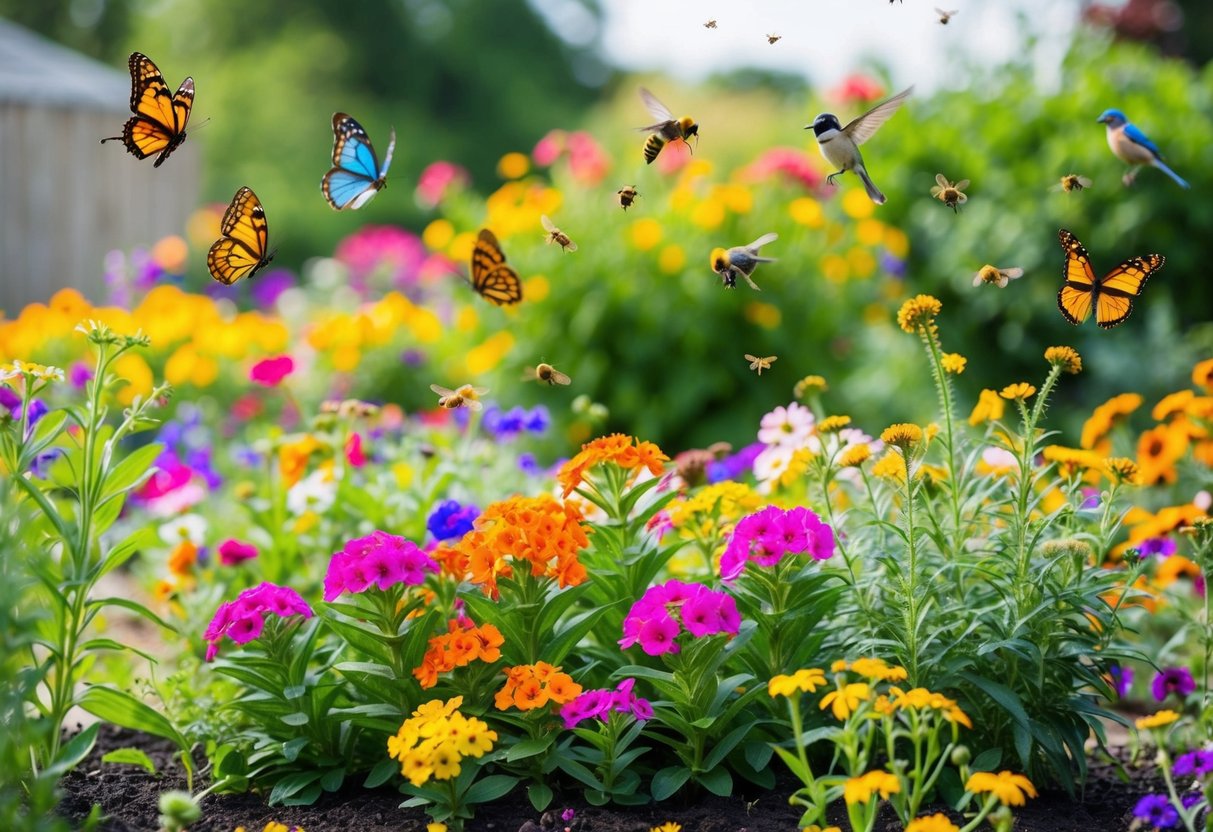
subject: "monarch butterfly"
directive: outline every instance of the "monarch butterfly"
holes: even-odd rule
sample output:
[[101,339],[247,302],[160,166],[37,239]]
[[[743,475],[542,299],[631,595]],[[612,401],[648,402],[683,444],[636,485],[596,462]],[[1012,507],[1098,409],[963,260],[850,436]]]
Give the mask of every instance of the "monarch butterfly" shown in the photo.
[[1094,304],[1097,326],[1107,329],[1117,326],[1128,318],[1132,310],[1132,299],[1140,295],[1148,278],[1165,264],[1163,255],[1155,254],[1132,258],[1123,262],[1102,278],[1096,278],[1091,266],[1088,252],[1080,241],[1068,230],[1062,229],[1058,233],[1066,258],[1063,273],[1064,283],[1058,294],[1058,306],[1064,318],[1072,324],[1078,325],[1087,319]]
[[517,272],[505,263],[506,259],[494,234],[488,229],[482,229],[474,246],[471,262],[471,281],[473,289],[487,300],[499,306],[517,303],[522,300],[522,286]]
[[186,138],[185,128],[189,118],[195,95],[193,77],[186,77],[175,94],[171,94],[160,71],[149,58],[138,52],[133,52],[128,61],[132,80],[132,89],[130,107],[134,115],[124,126],[122,135],[103,139],[101,143],[120,139],[130,153],[141,159],[159,153],[153,167],[159,167]]
[[366,131],[355,119],[344,113],[338,112],[333,115],[332,123],[334,142],[332,157],[334,167],[322,177],[321,189],[325,198],[334,209],[341,210],[348,208],[358,209],[370,201],[378,191],[386,187],[386,176],[391,163],[396,139],[393,128],[382,167],[379,163]]
[[267,252],[268,225],[263,207],[254,192],[249,187],[241,187],[236,193],[223,218],[221,226],[221,238],[212,245],[208,253],[207,264],[213,278],[223,284],[230,285],[242,278],[251,277],[273,259],[274,252]]

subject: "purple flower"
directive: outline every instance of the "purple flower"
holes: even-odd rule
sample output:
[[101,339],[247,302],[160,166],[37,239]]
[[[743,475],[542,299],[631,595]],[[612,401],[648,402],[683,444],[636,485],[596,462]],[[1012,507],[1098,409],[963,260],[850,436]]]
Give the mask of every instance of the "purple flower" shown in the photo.
[[535,457],[532,453],[527,452],[519,455],[517,462],[519,469],[526,474],[533,476],[543,472]]
[[22,397],[10,387],[0,384],[0,407],[6,408],[15,419],[19,411],[22,403]]
[[736,480],[743,475],[751,471],[756,458],[766,447],[763,443],[757,442],[747,446],[737,453],[720,460],[709,463],[706,472],[707,481],[711,484],[727,480]]
[[1173,554],[1177,551],[1177,544],[1173,539],[1166,537],[1156,537],[1147,539],[1138,544],[1137,548],[1139,552],[1139,557],[1144,558],[1152,556],[1167,557]]
[[480,514],[480,510],[473,505],[463,505],[453,499],[442,502],[433,511],[427,520],[427,529],[437,540],[442,541],[461,538],[473,529],[475,520]]
[[1129,667],[1123,667],[1119,665],[1112,665],[1109,670],[1112,681],[1112,685],[1117,694],[1118,698],[1123,699],[1127,696],[1134,679],[1134,671]]
[[543,405],[538,405],[529,412],[526,417],[524,426],[527,431],[534,434],[544,434],[550,426],[551,422],[551,418],[550,413],[547,407]]
[[1176,825],[1179,820],[1178,812],[1171,804],[1167,796],[1160,794],[1150,794],[1144,796],[1138,801],[1133,810],[1134,816],[1157,828],[1170,828]]
[[93,371],[89,364],[82,361],[77,361],[70,366],[68,373],[68,379],[74,388],[82,390],[93,377]]
[[560,712],[565,728],[571,729],[584,720],[595,719],[605,722],[613,712],[632,716],[639,721],[644,721],[652,717],[651,703],[644,699],[638,697],[632,692],[636,680],[629,678],[622,680],[614,690],[604,689],[588,690],[564,705]]
[[567,808],[561,812],[561,819],[564,823],[568,824],[572,822],[576,815],[575,809]]
[[313,611],[294,589],[266,582],[244,591],[234,601],[221,603],[203,635],[208,644],[205,661],[212,661],[217,654],[220,642],[225,636],[237,644],[245,644],[259,637],[264,629],[266,612],[284,618],[300,615],[305,619],[313,617]]
[[1183,667],[1166,668],[1155,676],[1152,685],[1152,692],[1155,699],[1160,702],[1164,701],[1170,693],[1174,693],[1182,699],[1195,691],[1196,685],[1190,670]]
[[906,273],[906,261],[897,257],[887,250],[882,250],[880,257],[881,269],[890,276],[899,279],[904,278]]
[[296,281],[292,273],[285,269],[276,269],[262,274],[256,280],[249,283],[249,294],[260,309],[269,309],[274,306],[281,294],[296,285]]
[[1173,773],[1178,776],[1202,776],[1213,773],[1213,750],[1203,749],[1197,749],[1181,755],[1176,759],[1173,768]]

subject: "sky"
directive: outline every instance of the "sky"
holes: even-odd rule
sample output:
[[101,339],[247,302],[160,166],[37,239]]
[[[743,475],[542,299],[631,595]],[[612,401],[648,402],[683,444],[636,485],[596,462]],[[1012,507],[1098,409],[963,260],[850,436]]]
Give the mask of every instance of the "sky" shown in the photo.
[[[957,77],[951,55],[964,52],[999,66],[1025,44],[1024,27],[1038,37],[1032,54],[1040,85],[1046,90],[1057,83],[1057,67],[1076,26],[1081,0],[907,0],[891,4],[885,0],[603,0],[605,18],[602,36],[603,57],[611,64],[636,72],[660,72],[691,83],[711,74],[749,66],[798,74],[815,84],[831,86],[855,70],[876,66],[890,69],[894,88],[915,83],[920,92],[965,85],[965,79]],[[592,20],[576,0],[531,0],[558,33],[574,45],[593,37]],[[945,27],[934,10],[935,5],[959,12]],[[767,34],[782,36],[774,45],[767,42]],[[714,30],[702,25],[711,18],[718,22]]]

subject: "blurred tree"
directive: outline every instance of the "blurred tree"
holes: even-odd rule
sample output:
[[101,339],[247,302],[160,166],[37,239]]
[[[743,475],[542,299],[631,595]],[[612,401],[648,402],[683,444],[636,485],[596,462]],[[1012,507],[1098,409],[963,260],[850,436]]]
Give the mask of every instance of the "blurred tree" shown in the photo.
[[122,45],[131,27],[138,0],[40,0],[33,2],[26,0],[0,0],[0,16],[83,53],[107,62],[122,56]]

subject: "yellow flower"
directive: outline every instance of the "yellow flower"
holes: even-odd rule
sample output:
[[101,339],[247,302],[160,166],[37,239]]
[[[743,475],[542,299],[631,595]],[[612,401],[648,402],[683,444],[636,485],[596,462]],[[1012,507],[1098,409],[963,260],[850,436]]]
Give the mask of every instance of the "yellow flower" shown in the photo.
[[826,381],[822,376],[816,375],[808,375],[796,383],[794,390],[794,396],[799,400],[803,400],[806,396],[817,393],[823,393],[828,391],[828,385]]
[[819,709],[824,710],[830,706],[835,717],[840,720],[844,720],[858,708],[860,704],[870,698],[871,690],[868,684],[862,683],[852,683],[846,685],[841,689],[829,692],[824,696],[819,704]]
[[903,483],[907,477],[905,460],[903,456],[895,451],[890,450],[874,464],[871,470],[872,475],[896,480]]
[[1114,397],[1095,408],[1090,418],[1084,423],[1081,436],[1080,447],[1107,453],[1103,446],[1105,439],[1120,419],[1134,412],[1144,402],[1141,395],[1134,393],[1125,393]]
[[1123,484],[1136,484],[1138,475],[1138,468],[1136,464],[1133,460],[1122,457],[1107,459],[1106,466],[1109,473],[1114,480]]
[[469,375],[478,376],[494,369],[512,348],[515,342],[515,338],[510,332],[503,330],[493,334],[481,344],[469,350],[465,357],[466,370]]
[[849,778],[844,785],[844,799],[848,805],[869,802],[874,792],[879,792],[881,797],[887,799],[890,794],[901,792],[900,782],[896,776],[886,771],[876,770],[865,773],[857,778]]
[[860,443],[847,448],[838,459],[838,465],[843,468],[850,467],[858,467],[870,458],[871,454],[871,449],[869,445],[865,443]]
[[519,179],[529,171],[529,161],[526,155],[518,152],[510,152],[500,158],[497,168],[498,174],[505,179]]
[[1152,485],[1160,483],[1174,483],[1177,479],[1177,471],[1175,465],[1183,456],[1189,444],[1185,430],[1181,427],[1163,424],[1143,433],[1139,438],[1137,462],[1139,468],[1138,479],[1142,485]]
[[428,224],[422,234],[422,239],[425,245],[432,251],[440,251],[450,244],[455,234],[454,225],[448,220],[440,217]]
[[433,822],[428,824],[427,823],[426,832],[447,832],[448,828],[446,824],[437,822]]
[[947,816],[941,813],[937,813],[932,815],[919,817],[911,821],[905,828],[905,832],[959,832],[959,827],[950,821]]
[[874,203],[859,189],[852,189],[844,193],[842,200],[843,211],[850,217],[856,219],[864,219],[872,216],[875,209]]
[[1176,722],[1180,716],[1177,712],[1169,709],[1163,709],[1151,715],[1137,719],[1134,723],[1139,730],[1146,730],[1161,727]]
[[890,426],[883,431],[880,438],[886,444],[900,447],[903,451],[922,441],[923,435],[922,429],[916,425],[907,423],[899,423]]
[[821,827],[816,824],[810,824],[809,826],[802,829],[801,832],[841,832],[840,827],[835,826]]
[[1072,374],[1078,374],[1082,368],[1081,358],[1078,352],[1069,346],[1052,346],[1045,350],[1044,359],[1053,365],[1061,367],[1065,371]]
[[818,423],[817,430],[818,434],[823,434],[836,433],[847,427],[852,421],[850,417],[845,415],[828,416]]
[[913,298],[906,300],[902,305],[897,315],[898,324],[903,331],[913,334],[923,328],[933,329],[935,317],[941,312],[942,303],[931,295],[921,294]]
[[905,668],[897,665],[889,665],[881,658],[860,658],[851,663],[850,670],[865,677],[886,681],[900,681],[908,678],[908,673]]
[[1023,401],[1031,397],[1036,392],[1036,388],[1030,384],[1025,382],[1021,382],[1006,386],[1001,390],[999,394],[1003,399]]
[[1084,471],[1103,472],[1105,461],[1102,456],[1092,451],[1069,448],[1057,445],[1049,445],[1042,451],[1043,458],[1048,462],[1056,463],[1058,467],[1058,473],[1064,478],[1068,479]]
[[649,218],[635,220],[631,225],[630,234],[633,247],[640,251],[648,251],[660,243],[663,233],[661,224],[656,220]]
[[1005,404],[999,397],[998,393],[991,389],[983,389],[979,396],[979,399],[968,419],[970,425],[977,426],[988,421],[996,421],[1002,418],[1005,411]]
[[669,821],[659,826],[656,826],[651,828],[650,832],[681,832],[682,828],[680,824],[670,821]]
[[989,772],[977,772],[971,775],[965,786],[966,790],[975,794],[992,793],[1002,804],[1021,806],[1026,803],[1026,797],[1036,797],[1037,793],[1032,783],[1023,774],[1015,774],[1008,770],[1004,770],[996,774]]
[[670,275],[679,273],[683,268],[686,262],[686,256],[682,247],[676,244],[670,244],[662,248],[658,258],[658,268],[662,273]]
[[775,305],[757,301],[749,301],[744,308],[744,314],[747,321],[767,329],[774,329],[779,326],[782,316],[781,310]]
[[1195,365],[1192,375],[1193,383],[1204,388],[1206,391],[1213,392],[1213,358],[1202,361]]
[[770,680],[768,687],[768,692],[771,697],[782,696],[790,697],[797,692],[814,693],[817,688],[826,684],[824,672],[818,668],[800,669],[791,675],[777,675]]
[[967,358],[957,353],[943,353],[941,360],[941,364],[945,372],[952,374],[959,375],[965,370],[967,363]]
[[820,202],[810,197],[800,197],[789,203],[788,210],[789,214],[794,221],[809,228],[820,228],[824,223],[824,214]]

